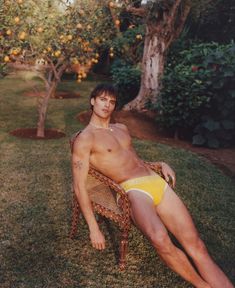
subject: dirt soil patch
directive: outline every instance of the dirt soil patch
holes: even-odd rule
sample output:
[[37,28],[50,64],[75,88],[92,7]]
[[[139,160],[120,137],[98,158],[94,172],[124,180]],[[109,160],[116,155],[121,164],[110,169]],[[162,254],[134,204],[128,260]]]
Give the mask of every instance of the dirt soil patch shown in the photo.
[[20,128],[10,132],[11,135],[21,138],[26,138],[38,140],[59,139],[57,138],[60,138],[65,137],[65,133],[62,132],[55,129],[46,129],[45,132],[45,137],[37,137],[36,133],[38,129],[34,128]]
[[[117,111],[114,115],[112,122],[117,122],[125,124],[128,128],[130,132],[131,136],[135,137],[139,139],[144,139],[153,141],[165,144],[172,146],[181,148],[192,151],[208,159],[213,163],[223,170],[226,174],[235,179],[235,148],[229,148],[211,149],[203,147],[198,147],[194,146],[189,142],[172,138],[169,134],[163,132],[157,127],[156,123],[153,118],[153,114],[148,113],[141,113],[126,111]],[[88,124],[90,118],[91,112],[89,111],[84,111],[77,116],[77,119],[84,124]]]
[[[67,99],[76,98],[80,97],[80,94],[76,92],[66,91],[60,91],[56,92],[54,97],[50,99]],[[45,96],[45,92],[41,91],[35,92],[37,91],[28,91],[24,93],[25,96],[32,97],[43,97]]]

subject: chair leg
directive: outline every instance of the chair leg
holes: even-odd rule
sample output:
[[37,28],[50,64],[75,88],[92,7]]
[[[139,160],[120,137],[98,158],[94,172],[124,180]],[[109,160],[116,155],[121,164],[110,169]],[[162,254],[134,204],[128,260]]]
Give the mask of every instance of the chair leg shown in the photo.
[[119,266],[120,270],[124,270],[126,266],[126,257],[128,246],[128,233],[127,231],[123,231],[122,233],[121,240],[120,249],[120,253]]
[[81,212],[80,209],[79,205],[76,198],[76,195],[74,195],[73,198],[73,202],[72,219],[71,228],[69,236],[72,240],[74,238],[77,232],[79,216],[80,212]]

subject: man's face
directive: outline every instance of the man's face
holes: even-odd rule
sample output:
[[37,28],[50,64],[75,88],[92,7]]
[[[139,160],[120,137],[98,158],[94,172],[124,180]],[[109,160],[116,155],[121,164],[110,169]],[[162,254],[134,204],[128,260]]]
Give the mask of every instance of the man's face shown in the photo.
[[96,97],[91,99],[91,104],[93,107],[93,112],[102,118],[109,118],[114,110],[115,108],[116,102],[116,98],[106,93],[102,93],[102,94]]

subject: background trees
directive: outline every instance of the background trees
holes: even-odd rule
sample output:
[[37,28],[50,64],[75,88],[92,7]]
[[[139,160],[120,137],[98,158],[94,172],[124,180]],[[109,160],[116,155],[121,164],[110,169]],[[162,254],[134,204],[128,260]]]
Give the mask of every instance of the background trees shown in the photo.
[[[135,14],[139,22],[135,23],[135,30],[142,26],[148,27],[148,19],[152,24],[151,28],[155,30],[150,34],[147,30],[141,34],[140,47],[144,40],[143,61],[141,67],[138,62],[132,63],[122,56],[126,66],[119,60],[113,63],[111,72],[115,81],[124,93],[133,85],[140,88],[138,95],[133,101],[127,104],[125,108],[132,110],[154,109],[157,113],[157,123],[172,131],[176,137],[193,137],[193,144],[215,147],[234,144],[235,137],[234,133],[235,123],[233,112],[235,104],[233,80],[234,62],[234,44],[229,41],[235,37],[232,13],[235,8],[231,1],[212,1],[208,0],[202,1],[193,0],[189,2],[179,1],[148,1],[148,5],[143,7],[138,3],[126,8],[129,13]],[[171,24],[171,31],[168,27],[167,17],[172,15],[172,9],[178,5],[179,10]],[[152,36],[155,32],[157,46],[152,51],[150,42],[146,42],[147,34]],[[122,103],[127,103],[132,97],[125,96]],[[167,45],[161,35],[170,38]],[[154,11],[158,11],[158,18],[154,16]],[[217,41],[221,43],[209,43],[209,41]],[[189,14],[186,21],[184,20],[188,12]],[[143,16],[147,21],[140,20]],[[159,51],[165,51],[160,56]],[[132,90],[133,94],[137,95],[136,91]],[[133,21],[130,16],[128,21]],[[152,87],[150,90],[145,87]],[[189,13],[189,4],[191,8]],[[182,29],[183,33],[179,34]]]
[[[2,62],[6,63],[19,61],[21,64],[25,64],[28,69],[34,70],[39,70],[37,76],[44,82],[46,94],[39,100],[39,116],[37,126],[37,137],[44,137],[45,124],[48,102],[54,93],[63,73],[71,66],[78,75],[78,82],[85,78],[92,65],[98,62],[99,56],[97,52],[98,47],[105,39],[98,37],[102,34],[108,37],[110,29],[110,21],[103,22],[108,15],[98,1],[77,1],[72,4],[67,1],[55,1],[45,0],[38,2],[31,0],[19,0],[15,1],[9,0],[2,3],[0,14],[1,25],[1,50],[0,50]],[[39,65],[35,66],[36,61]]]

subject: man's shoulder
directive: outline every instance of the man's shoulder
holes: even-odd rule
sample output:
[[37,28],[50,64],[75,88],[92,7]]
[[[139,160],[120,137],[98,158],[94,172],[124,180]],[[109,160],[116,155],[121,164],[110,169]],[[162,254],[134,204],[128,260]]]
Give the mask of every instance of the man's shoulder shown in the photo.
[[126,125],[122,123],[117,123],[113,124],[114,126],[123,130],[128,131],[128,129]]
[[88,147],[89,146],[92,144],[93,138],[93,134],[90,130],[90,129],[85,128],[84,130],[79,131],[72,136],[71,141],[73,148],[76,149],[78,147],[84,146],[84,145]]

